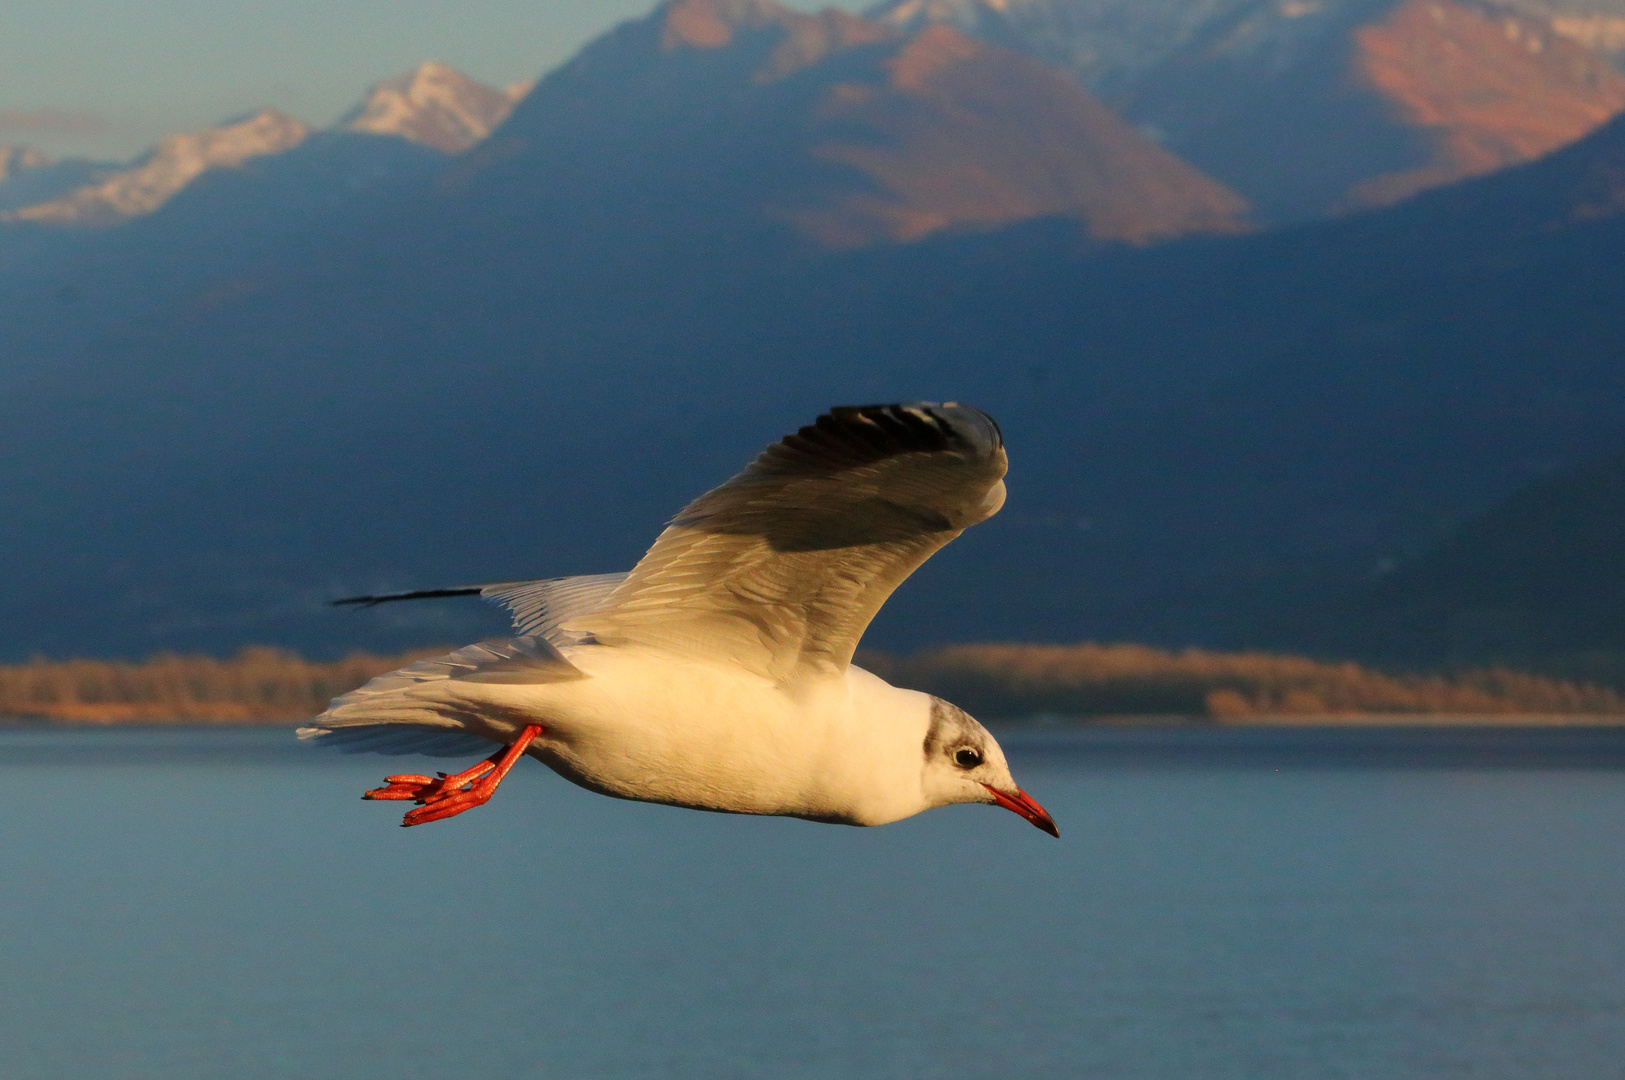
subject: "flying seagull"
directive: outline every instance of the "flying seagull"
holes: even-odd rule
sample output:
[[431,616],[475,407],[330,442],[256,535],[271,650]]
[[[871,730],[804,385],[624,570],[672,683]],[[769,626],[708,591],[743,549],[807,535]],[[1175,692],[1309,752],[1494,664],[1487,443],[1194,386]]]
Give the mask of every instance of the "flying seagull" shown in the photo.
[[447,776],[394,775],[363,798],[415,802],[402,823],[408,827],[453,816],[487,802],[520,756],[533,756],[570,781],[605,795],[714,811],[786,816],[853,825],[880,825],[955,802],[997,804],[1058,836],[1052,817],[1017,785],[992,734],[964,711],[934,695],[898,688],[850,663],[863,631],[891,592],[935,551],[1002,507],[1007,461],[998,425],[977,409],[955,404],[913,403],[836,408],[766,449],[745,470],[684,508],[630,572],[346,598],[347,605],[477,593],[511,609],[519,637],[481,643],[389,673],[338,699],[298,735],[353,751],[455,755],[502,747],[477,765]]

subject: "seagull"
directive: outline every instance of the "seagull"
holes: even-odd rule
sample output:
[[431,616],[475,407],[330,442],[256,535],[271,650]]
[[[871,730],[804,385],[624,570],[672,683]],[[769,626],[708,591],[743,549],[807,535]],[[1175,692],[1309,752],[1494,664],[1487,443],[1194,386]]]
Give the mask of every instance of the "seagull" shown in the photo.
[[510,609],[518,636],[481,643],[386,674],[339,698],[297,734],[344,750],[458,756],[500,747],[471,768],[448,775],[392,775],[363,799],[413,801],[403,827],[443,820],[484,804],[522,756],[534,757],[568,780],[603,795],[711,811],[783,816],[858,826],[882,825],[951,803],[1003,806],[1055,837],[1053,818],[1014,782],[999,743],[976,719],[940,697],[893,686],[851,662],[862,633],[891,592],[935,551],[1003,506],[1007,460],[999,427],[983,411],[957,404],[907,403],[836,408],[770,446],[739,474],[684,507],[631,571],[347,598],[334,603],[364,605],[437,596],[481,595]]

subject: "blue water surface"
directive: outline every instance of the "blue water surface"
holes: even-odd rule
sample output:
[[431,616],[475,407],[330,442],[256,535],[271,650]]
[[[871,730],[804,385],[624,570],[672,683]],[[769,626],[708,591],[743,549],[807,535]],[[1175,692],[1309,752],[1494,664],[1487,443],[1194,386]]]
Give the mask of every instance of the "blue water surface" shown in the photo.
[[13,1080],[339,1078],[939,1078],[1587,1080],[1625,1076],[1625,742],[1618,733],[1474,743],[1474,733],[1280,734],[1157,731],[1007,736],[1017,778],[1060,822],[1060,842],[994,807],[955,807],[875,830],[697,813],[603,799],[522,761],[490,805],[452,820],[403,831],[401,805],[357,801],[385,773],[447,766],[443,761],[340,756],[298,745],[285,730],[67,731],[18,727],[0,730],[0,1074]]

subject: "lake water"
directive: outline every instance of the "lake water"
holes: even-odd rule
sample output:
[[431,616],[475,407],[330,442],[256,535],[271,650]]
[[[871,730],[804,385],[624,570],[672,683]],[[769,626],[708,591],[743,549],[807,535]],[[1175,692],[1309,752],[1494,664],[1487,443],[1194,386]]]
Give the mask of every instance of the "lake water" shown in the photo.
[[705,814],[605,800],[523,761],[490,805],[450,821],[403,831],[400,805],[357,801],[383,774],[444,763],[336,755],[296,745],[285,731],[62,731],[0,728],[0,1073],[11,1080],[549,1078],[939,1078],[1591,1080],[1625,1076],[1625,736],[1621,732],[1452,734],[1127,731],[1007,734],[1017,778],[1059,821],[1060,842],[996,808],[955,807],[875,830]]

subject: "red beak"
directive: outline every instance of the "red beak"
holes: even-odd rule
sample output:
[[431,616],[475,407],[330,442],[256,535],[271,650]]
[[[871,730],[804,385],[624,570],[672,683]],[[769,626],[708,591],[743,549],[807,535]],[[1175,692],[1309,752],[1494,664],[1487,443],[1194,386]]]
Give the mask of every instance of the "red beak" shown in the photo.
[[982,784],[993,796],[997,804],[1021,816],[1042,830],[1055,837],[1059,837],[1058,829],[1050,815],[1035,801],[1022,790],[1018,788],[1013,795],[1000,790],[988,784]]

